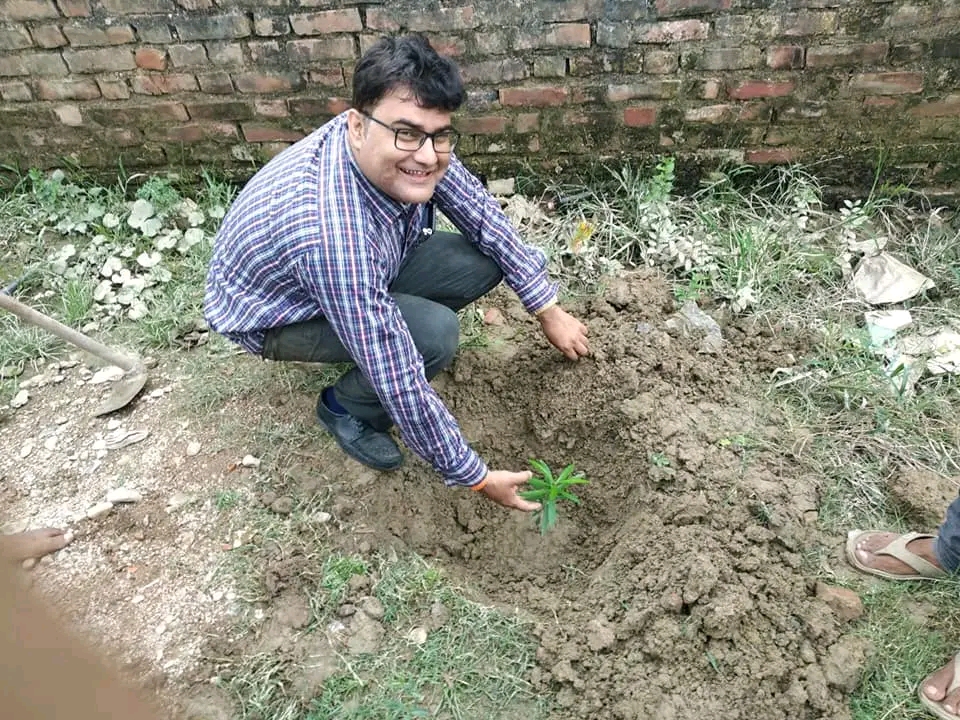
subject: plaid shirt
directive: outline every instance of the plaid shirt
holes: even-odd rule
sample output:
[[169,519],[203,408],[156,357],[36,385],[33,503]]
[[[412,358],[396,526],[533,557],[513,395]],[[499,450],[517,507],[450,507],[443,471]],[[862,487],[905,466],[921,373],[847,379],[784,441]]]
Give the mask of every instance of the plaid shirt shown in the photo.
[[[274,158],[249,181],[230,208],[217,235],[206,283],[205,313],[211,327],[253,354],[262,354],[265,329],[323,317],[327,319],[397,425],[406,444],[443,476],[447,485],[476,485],[487,475],[486,465],[464,440],[457,423],[424,376],[422,359],[388,290],[403,260],[423,240],[423,206],[397,203],[373,186],[358,169],[347,142],[346,117],[343,113]],[[455,156],[451,156],[448,170],[437,187],[432,201],[479,249],[499,264],[507,284],[531,313],[554,299],[557,287],[548,281],[544,254],[523,244],[498,204]]]

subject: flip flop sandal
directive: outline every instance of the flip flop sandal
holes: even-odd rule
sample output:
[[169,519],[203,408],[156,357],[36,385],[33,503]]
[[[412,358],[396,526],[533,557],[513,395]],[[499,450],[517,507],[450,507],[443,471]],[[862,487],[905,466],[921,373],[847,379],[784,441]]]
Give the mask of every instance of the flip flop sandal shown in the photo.
[[858,530],[849,531],[846,546],[846,558],[853,567],[862,572],[892,580],[931,580],[947,577],[948,573],[907,549],[906,545],[916,539],[935,538],[935,535],[913,532],[907,533],[896,538],[884,547],[872,553],[876,555],[886,555],[896,558],[913,569],[916,574],[897,574],[870,567],[862,563],[856,556],[855,549],[858,541],[868,534],[875,534],[875,530],[867,532]]
[[[934,701],[930,699],[923,693],[923,689],[930,681],[934,673],[930,674],[921,683],[918,689],[918,693],[920,701],[924,708],[935,716],[944,720],[956,720],[960,716],[949,713],[942,707],[941,702]],[[948,687],[945,697],[960,687],[960,652],[953,659],[953,676],[951,682]]]

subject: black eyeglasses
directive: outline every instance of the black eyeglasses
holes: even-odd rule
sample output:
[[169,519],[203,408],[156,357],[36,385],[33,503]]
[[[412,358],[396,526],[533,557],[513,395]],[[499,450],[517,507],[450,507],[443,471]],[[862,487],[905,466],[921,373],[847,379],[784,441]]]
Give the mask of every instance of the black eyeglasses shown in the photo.
[[455,130],[451,129],[442,130],[435,133],[429,133],[413,128],[395,128],[362,111],[360,114],[394,133],[396,148],[403,151],[411,152],[419,150],[424,144],[428,138],[432,141],[434,151],[439,154],[445,154],[451,152],[456,146],[460,137],[459,133]]

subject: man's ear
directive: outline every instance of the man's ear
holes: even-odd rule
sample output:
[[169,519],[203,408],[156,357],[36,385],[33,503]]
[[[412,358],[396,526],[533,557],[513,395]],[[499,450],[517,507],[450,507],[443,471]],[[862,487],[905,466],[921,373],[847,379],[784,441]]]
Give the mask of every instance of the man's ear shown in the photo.
[[357,150],[362,147],[366,132],[366,124],[362,115],[355,109],[352,108],[348,110],[347,117],[349,141],[352,148]]

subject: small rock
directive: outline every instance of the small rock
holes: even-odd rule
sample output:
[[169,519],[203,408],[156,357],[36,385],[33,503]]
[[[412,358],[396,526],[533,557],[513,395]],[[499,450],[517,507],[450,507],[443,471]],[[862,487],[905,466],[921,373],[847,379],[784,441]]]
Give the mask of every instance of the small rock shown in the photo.
[[106,441],[103,439],[98,439],[93,443],[92,448],[95,451],[106,451]]
[[590,649],[596,652],[610,648],[616,643],[616,636],[614,630],[604,622],[598,619],[596,619],[588,623],[587,630],[588,635],[587,642]]
[[410,641],[418,646],[422,646],[426,641],[428,637],[428,633],[426,629],[422,627],[413,627],[406,636]]
[[369,617],[375,620],[379,620],[383,619],[385,612],[383,605],[379,599],[372,597],[366,597],[361,600],[358,607]]
[[155,399],[161,398],[165,393],[164,388],[160,388],[151,391],[148,396],[149,397]]
[[145,599],[144,595],[140,594],[136,595],[131,598],[131,603],[133,604],[137,604],[141,603]]
[[121,427],[121,421],[117,419],[112,419],[108,421],[107,426],[107,431],[115,431]]
[[101,502],[90,507],[86,510],[85,515],[88,519],[95,519],[108,513],[113,507],[113,503],[109,502]]
[[44,445],[45,449],[52,451],[52,450],[56,449],[58,441],[57,437],[51,436],[44,441]]
[[863,604],[857,593],[851,590],[818,582],[816,588],[816,595],[828,605],[842,621],[853,621],[859,619],[863,613]]
[[349,617],[355,614],[357,610],[356,606],[352,604],[347,603],[342,605],[338,609],[338,616],[342,618]]
[[241,464],[243,467],[254,468],[258,468],[261,462],[259,458],[248,454],[241,459]]
[[286,515],[291,513],[295,506],[295,502],[292,497],[286,496],[277,499],[270,505],[270,509],[274,512],[281,515]]
[[175,493],[168,499],[166,508],[168,512],[179,508],[190,503],[195,499],[194,496],[186,493]]
[[142,500],[142,494],[134,489],[122,487],[109,490],[106,497],[107,502],[114,503],[135,503]]
[[29,398],[29,394],[27,390],[22,389],[10,400],[10,407],[16,409],[24,406],[28,402]]
[[66,424],[68,422],[68,418],[64,416],[58,416],[54,421],[55,424],[60,425]]
[[863,672],[871,645],[867,639],[851,636],[845,636],[829,648],[822,662],[823,673],[827,684],[847,692],[852,692],[858,684]]
[[23,459],[28,457],[32,452],[35,446],[31,442],[27,442],[20,450],[20,457]]
[[124,373],[122,368],[115,366],[107,366],[95,372],[88,382],[93,385],[117,381],[123,377]]
[[198,455],[201,449],[201,442],[194,441],[187,444],[186,455],[191,457]]
[[506,321],[501,311],[495,308],[491,308],[484,313],[483,320],[484,324],[495,326],[502,326],[506,324]]
[[278,496],[275,492],[271,491],[265,491],[260,497],[260,501],[263,506],[268,507],[272,505],[276,501]]
[[323,511],[319,511],[313,514],[312,519],[316,522],[320,524],[324,524],[330,521],[331,517],[331,514]]
[[75,534],[73,530],[68,530],[64,532],[63,539],[65,544],[71,544],[75,538]]

